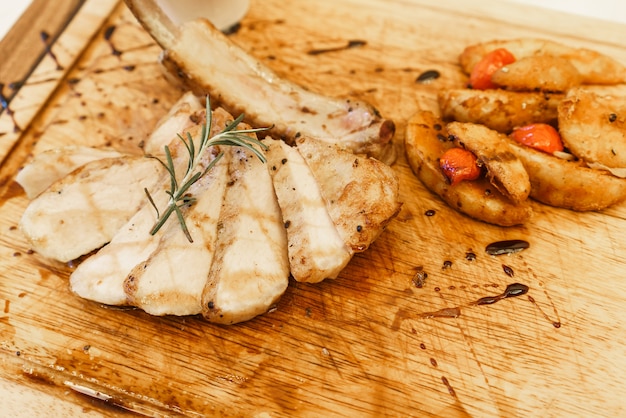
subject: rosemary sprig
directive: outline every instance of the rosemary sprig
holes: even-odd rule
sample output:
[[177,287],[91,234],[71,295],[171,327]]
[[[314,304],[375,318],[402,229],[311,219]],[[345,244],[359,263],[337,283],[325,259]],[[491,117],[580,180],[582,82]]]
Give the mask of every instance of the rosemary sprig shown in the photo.
[[157,233],[173,213],[175,213],[183,231],[189,242],[194,242],[187,227],[181,208],[195,202],[196,198],[187,193],[190,187],[211,170],[223,155],[222,151],[203,169],[198,167],[204,154],[210,147],[219,145],[228,146],[241,146],[252,152],[265,164],[266,159],[263,154],[255,145],[265,150],[268,146],[248,134],[263,131],[270,128],[258,128],[237,130],[236,128],[244,118],[244,114],[240,115],[216,135],[209,137],[212,125],[212,116],[209,96],[206,100],[206,119],[201,129],[200,140],[197,148],[190,133],[187,132],[186,138],[178,133],[178,138],[183,142],[188,153],[189,158],[183,178],[178,182],[172,156],[168,146],[164,146],[166,162],[154,156],[166,169],[170,177],[170,190],[165,191],[169,196],[169,201],[163,213],[160,212],[148,190],[144,189],[150,203],[156,211],[157,219],[149,234],[153,235]]

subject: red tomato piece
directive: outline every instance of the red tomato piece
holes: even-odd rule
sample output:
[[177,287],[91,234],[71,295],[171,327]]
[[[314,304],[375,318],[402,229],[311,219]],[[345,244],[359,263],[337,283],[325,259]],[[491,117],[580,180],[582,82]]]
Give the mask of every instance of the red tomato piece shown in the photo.
[[471,152],[462,148],[455,147],[448,150],[440,157],[439,162],[441,169],[452,185],[455,185],[464,180],[475,180],[481,175],[481,168],[479,167],[477,157]]
[[504,48],[498,48],[488,53],[474,66],[470,75],[468,87],[481,90],[497,88],[499,86],[491,81],[492,74],[507,64],[515,62],[515,58],[511,52]]
[[564,147],[560,135],[556,129],[550,125],[542,123],[536,123],[517,128],[514,129],[510,136],[514,140],[522,144],[547,153],[551,154],[557,151],[563,151]]

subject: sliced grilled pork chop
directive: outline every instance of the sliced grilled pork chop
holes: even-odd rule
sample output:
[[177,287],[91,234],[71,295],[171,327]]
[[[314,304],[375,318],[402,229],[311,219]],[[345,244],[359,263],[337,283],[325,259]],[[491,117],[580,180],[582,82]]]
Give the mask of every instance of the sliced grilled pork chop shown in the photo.
[[201,297],[212,264],[215,251],[218,221],[228,179],[228,162],[230,153],[226,152],[217,164],[202,178],[189,188],[189,193],[197,199],[192,206],[184,209],[186,224],[193,241],[189,242],[176,219],[172,217],[165,226],[157,247],[147,258],[132,269],[123,284],[130,304],[136,306],[153,315],[193,315],[201,313]]
[[268,145],[267,160],[288,238],[288,250],[291,273],[295,280],[303,282],[318,282],[326,278],[335,278],[350,260],[351,254],[329,215],[318,185],[310,169],[299,152],[282,141],[267,138],[263,141]]
[[20,227],[32,245],[32,249],[44,256],[64,262],[75,259],[96,249],[108,242],[119,229],[135,214],[145,201],[144,188],[153,191],[159,178],[165,171],[159,162],[154,159],[143,157],[123,156],[121,157],[96,160],[84,165],[50,186],[47,190],[31,201],[21,218]]
[[356,155],[334,144],[329,144],[313,138],[302,137],[297,140],[297,148],[310,168],[319,186],[321,193],[325,200],[330,216],[337,228],[340,235],[351,251],[360,252],[368,248],[400,210],[398,178],[392,168],[375,159]]
[[[157,218],[154,208],[149,203],[143,194],[143,205],[126,224],[122,226],[112,238],[110,243],[82,262],[70,276],[70,287],[72,291],[81,297],[101,303],[113,305],[129,305],[129,298],[126,293],[124,283],[128,276],[135,267],[145,262],[158,247],[164,234],[169,230],[175,231],[179,226],[176,222],[175,217],[169,220],[166,226],[154,235],[149,234]],[[176,138],[169,144],[177,174],[182,174],[188,160],[188,155],[184,149],[184,145]],[[156,180],[160,187],[150,192],[157,207],[162,208],[166,206],[168,197],[165,192],[169,184],[169,175],[163,170],[162,176]],[[191,129],[192,137],[197,140],[200,129],[199,125]],[[213,134],[225,127],[215,123],[212,127]],[[207,157],[214,158],[213,154]]]
[[247,320],[265,312],[277,301],[287,288],[290,270],[287,249],[287,237],[269,172],[267,166],[252,154],[241,148],[231,148],[232,156],[229,167],[230,185],[225,192],[218,228],[216,251],[214,258],[202,296],[203,314],[209,321],[226,324],[231,324]]
[[84,146],[67,146],[63,147],[46,150],[38,154],[26,165],[19,171],[15,178],[16,182],[23,188],[28,198],[33,199],[41,193],[56,181],[61,179],[79,167],[93,161],[106,158],[120,157],[122,154],[116,151],[107,149],[100,149]]

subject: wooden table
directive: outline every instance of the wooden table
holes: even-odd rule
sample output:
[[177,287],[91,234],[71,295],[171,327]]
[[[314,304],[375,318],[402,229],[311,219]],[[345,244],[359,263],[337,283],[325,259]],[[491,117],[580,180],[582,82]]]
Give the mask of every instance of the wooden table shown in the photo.
[[[501,228],[474,221],[449,209],[421,185],[408,168],[402,146],[405,122],[417,109],[434,105],[437,90],[464,82],[455,59],[466,44],[496,38],[539,36],[601,51],[626,64],[626,26],[499,2],[367,0],[317,1],[255,0],[233,40],[281,75],[327,95],[350,95],[371,102],[399,127],[395,140],[400,156],[394,167],[401,180],[402,212],[368,251],[355,257],[338,279],[315,285],[292,283],[274,312],[232,327],[215,326],[195,317],[152,317],[135,310],[110,309],[75,297],[68,289],[67,278],[73,266],[52,262],[32,253],[17,226],[28,199],[12,177],[33,153],[71,143],[132,149],[183,92],[164,78],[157,62],[159,50],[121,2],[88,0],[51,47],[58,63],[48,53],[11,101],[12,116],[6,111],[0,117],[0,326],[0,388],[24,387],[24,395],[10,401],[27,409],[34,390],[48,412],[58,402],[94,415],[116,416],[126,409],[152,416],[439,416],[452,417],[485,416],[522,417],[619,416],[625,413],[626,327],[623,316],[626,287],[624,277],[626,204],[598,213],[576,213],[534,203],[535,217],[526,227]],[[507,239],[527,239],[531,248],[519,253],[496,257],[485,254],[486,244]],[[529,286],[528,294],[486,306],[472,306],[478,298],[499,294],[514,281]],[[417,75],[434,68],[443,76],[429,84],[416,84]],[[448,318],[426,313],[456,307],[461,315]],[[351,39],[366,41],[360,48],[342,49]],[[415,286],[417,272],[428,273],[422,287]],[[338,51],[314,55],[308,51],[337,47]]]

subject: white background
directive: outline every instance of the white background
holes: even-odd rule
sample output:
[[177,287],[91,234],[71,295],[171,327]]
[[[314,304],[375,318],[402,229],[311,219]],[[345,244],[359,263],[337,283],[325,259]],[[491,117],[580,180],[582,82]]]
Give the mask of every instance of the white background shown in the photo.
[[[503,2],[513,2],[527,4],[535,6],[564,11],[571,13],[618,22],[626,24],[626,2],[622,0],[499,0]],[[15,20],[17,20],[30,3],[31,0],[0,0],[0,39],[4,36]]]

